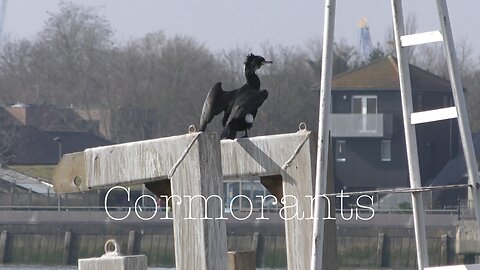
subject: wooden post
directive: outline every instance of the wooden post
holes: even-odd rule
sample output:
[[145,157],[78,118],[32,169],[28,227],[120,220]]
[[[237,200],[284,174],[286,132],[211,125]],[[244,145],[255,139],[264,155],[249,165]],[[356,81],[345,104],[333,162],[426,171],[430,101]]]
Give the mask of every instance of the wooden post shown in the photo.
[[256,260],[256,267],[261,267],[262,265],[264,255],[264,251],[265,243],[263,236],[260,233],[256,232],[255,232],[253,236],[252,246],[252,250],[256,251],[255,252]]
[[253,251],[232,251],[228,252],[228,270],[254,270],[256,269],[255,260],[255,252]]
[[64,240],[64,244],[63,249],[64,247],[63,259],[63,263],[64,265],[68,265],[69,264],[70,254],[71,247],[72,235],[71,231],[66,231],[68,232],[65,232]]
[[449,250],[450,240],[448,235],[442,235],[442,240],[441,253],[440,264],[443,265],[448,265],[449,263],[448,256],[449,258]]
[[135,252],[136,236],[136,232],[134,231],[130,231],[129,233],[127,249],[127,255],[133,255]]
[[[212,195],[223,196],[223,188],[220,151],[220,139],[216,133],[202,133],[175,173],[170,180],[172,196],[178,196],[183,199],[183,204],[177,205],[173,202],[173,216],[176,268],[187,270],[191,269],[208,270],[224,270],[228,266],[226,257],[227,251],[226,221],[217,217],[223,216],[224,209],[223,202],[217,198],[212,197],[205,202],[203,198],[207,198]],[[187,196],[203,196],[198,198],[187,199]],[[203,219],[206,211],[208,219]]]
[[[284,212],[287,255],[287,264],[289,270],[310,268],[311,244],[313,223],[312,214],[312,169],[310,131],[301,130],[296,133],[248,138],[235,140],[225,140],[221,142],[223,174],[225,178],[238,178],[246,176],[258,176],[263,178],[267,177],[271,180],[265,182],[273,183],[272,177],[277,177],[282,188],[283,194],[278,200],[284,199],[283,203],[290,205],[295,204],[295,197],[298,208],[298,218],[295,217],[296,207],[287,208]],[[277,189],[270,191],[279,197]]]
[[384,259],[385,239],[385,234],[383,233],[379,233],[378,235],[377,242],[376,261],[376,266],[380,268],[380,267],[385,267],[383,257]]
[[5,263],[6,261],[7,250],[8,232],[6,231],[2,231],[0,235],[0,264]]

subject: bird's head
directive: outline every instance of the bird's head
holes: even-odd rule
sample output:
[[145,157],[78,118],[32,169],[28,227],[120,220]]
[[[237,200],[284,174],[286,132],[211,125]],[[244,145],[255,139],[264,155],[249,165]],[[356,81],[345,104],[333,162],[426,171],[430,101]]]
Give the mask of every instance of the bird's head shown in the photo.
[[272,61],[266,61],[264,57],[252,54],[248,54],[244,63],[245,65],[245,71],[252,71],[254,72],[264,65],[267,64],[272,64]]

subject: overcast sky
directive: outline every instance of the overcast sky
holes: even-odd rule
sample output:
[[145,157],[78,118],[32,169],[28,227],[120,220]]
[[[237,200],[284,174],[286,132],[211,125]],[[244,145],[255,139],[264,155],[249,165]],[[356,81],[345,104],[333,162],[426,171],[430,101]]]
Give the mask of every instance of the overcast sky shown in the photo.
[[[162,30],[168,35],[180,34],[192,36],[214,51],[240,46],[245,46],[258,50],[261,43],[279,44],[291,46],[303,46],[310,38],[320,38],[322,34],[324,4],[323,0],[150,0],[76,0],[71,2],[97,7],[100,13],[110,21],[117,40],[122,41],[141,36],[147,33]],[[336,28],[336,37],[344,38],[352,45],[358,44],[359,30],[357,24],[360,18],[364,17],[368,18],[373,43],[383,42],[392,24],[390,0],[338,0],[337,5]],[[33,37],[42,27],[49,12],[58,10],[59,0],[8,0],[4,32],[14,38]],[[455,40],[466,39],[477,54],[480,54],[480,14],[480,0],[448,0]],[[435,30],[439,27],[435,0],[404,0],[405,15],[416,14],[419,26],[419,32]]]

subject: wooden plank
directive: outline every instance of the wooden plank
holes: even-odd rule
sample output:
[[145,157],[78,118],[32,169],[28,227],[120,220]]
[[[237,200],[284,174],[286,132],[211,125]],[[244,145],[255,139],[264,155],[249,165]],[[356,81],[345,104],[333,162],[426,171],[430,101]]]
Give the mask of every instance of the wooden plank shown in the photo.
[[457,118],[457,112],[456,107],[450,107],[446,108],[432,110],[412,113],[411,116],[411,124],[418,124],[431,122],[444,120],[449,119]]
[[443,41],[443,36],[441,32],[437,30],[438,31],[433,31],[420,33],[405,35],[404,35],[400,37],[401,45],[403,47],[413,46],[418,45]]
[[310,131],[300,131],[296,133],[262,136],[232,140],[221,140],[221,146],[222,168],[223,175],[225,179],[235,179],[244,176],[253,175],[263,177],[261,176],[281,175],[284,170],[282,167],[294,153],[297,148],[302,145],[308,148],[306,140],[310,139]]
[[83,152],[68,154],[64,155],[54,171],[53,181],[55,192],[60,193],[67,193],[83,191],[118,185],[126,185],[142,183],[163,179],[167,179],[170,171],[176,162],[180,159],[182,154],[188,147],[199,133],[193,133],[178,136],[135,142],[114,145],[87,149]]

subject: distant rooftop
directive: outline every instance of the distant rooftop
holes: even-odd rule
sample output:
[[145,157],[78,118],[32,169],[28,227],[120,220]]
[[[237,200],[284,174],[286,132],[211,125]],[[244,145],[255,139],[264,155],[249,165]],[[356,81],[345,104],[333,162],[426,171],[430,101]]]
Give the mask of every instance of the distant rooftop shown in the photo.
[[[380,90],[385,91],[400,90],[399,76],[396,58],[390,55],[358,68],[350,70],[335,76],[332,81],[332,91],[351,90]],[[430,91],[451,93],[451,86],[449,81],[432,73],[410,64],[410,72],[412,91]],[[319,90],[319,84],[315,84],[314,88]]]
[[57,163],[59,158],[59,148],[61,144],[62,154],[82,151],[88,148],[113,144],[111,142],[88,132],[66,131],[42,131],[34,127],[26,126],[21,129],[17,132],[18,139],[18,143],[15,151],[15,155],[9,164],[14,165],[52,165]]

